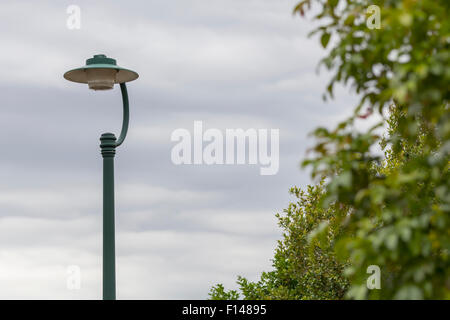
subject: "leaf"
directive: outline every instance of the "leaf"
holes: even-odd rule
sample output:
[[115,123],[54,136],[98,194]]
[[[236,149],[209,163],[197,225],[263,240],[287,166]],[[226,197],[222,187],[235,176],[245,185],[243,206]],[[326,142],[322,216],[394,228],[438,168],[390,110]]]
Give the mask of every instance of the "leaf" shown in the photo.
[[320,40],[323,48],[326,48],[329,42],[331,35],[330,33],[324,32],[322,35]]

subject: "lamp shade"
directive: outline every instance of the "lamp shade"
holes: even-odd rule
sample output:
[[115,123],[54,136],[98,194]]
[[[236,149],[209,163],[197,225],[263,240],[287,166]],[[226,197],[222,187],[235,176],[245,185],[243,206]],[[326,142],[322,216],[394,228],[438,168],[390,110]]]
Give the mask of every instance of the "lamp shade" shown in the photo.
[[64,74],[64,78],[70,81],[81,83],[87,83],[90,89],[97,90],[105,90],[113,88],[114,84],[132,81],[140,77],[137,73],[131,70],[123,68],[117,65],[115,59],[109,58],[102,54],[94,55],[94,57],[86,60],[86,66],[68,71]]

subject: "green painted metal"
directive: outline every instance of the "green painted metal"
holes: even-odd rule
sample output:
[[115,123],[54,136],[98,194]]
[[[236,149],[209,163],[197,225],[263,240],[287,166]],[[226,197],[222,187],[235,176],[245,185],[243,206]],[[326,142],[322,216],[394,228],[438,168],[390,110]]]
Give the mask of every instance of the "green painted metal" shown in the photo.
[[129,102],[128,97],[127,88],[125,83],[121,83],[120,85],[123,103],[123,120],[121,132],[116,144],[116,147],[120,146],[123,142],[125,139],[128,130],[129,122]]
[[118,140],[113,133],[105,133],[100,136],[100,146],[103,159],[103,277],[102,281],[103,289],[103,300],[116,300],[115,265],[115,211],[114,178],[114,159],[117,147],[123,143],[127,134],[129,123],[129,102],[127,88],[125,82],[131,81],[137,79],[138,75],[136,72],[116,66],[116,60],[102,55],[96,55],[92,58],[88,59],[84,67],[68,71],[63,75],[67,80],[76,82],[87,83],[86,73],[85,70],[91,68],[112,68],[118,70],[116,77],[116,83],[120,83],[123,105],[123,119],[121,132]]
[[86,65],[106,64],[116,66],[117,64],[115,59],[107,57],[103,54],[96,54],[98,55],[94,55],[93,58],[90,58],[86,60]]
[[102,134],[100,147],[103,158],[103,300],[116,300],[115,270],[115,214],[114,181],[114,159],[117,147],[121,145],[125,139],[128,130],[129,120],[129,104],[126,83],[120,84],[123,103],[123,122],[120,137],[116,140],[115,134],[109,133]]
[[114,158],[116,150],[116,138],[114,134],[110,133],[103,133],[100,139],[101,145],[100,143],[102,158],[103,156],[103,300],[116,300],[115,272],[115,215],[114,192]]
[[88,69],[92,69],[96,68],[103,69],[113,69],[117,70],[115,82],[118,84],[132,81],[138,78],[139,76],[135,71],[118,66],[115,59],[109,58],[104,55],[94,55],[94,57],[86,60],[86,65],[80,68],[73,69],[68,71],[64,74],[64,78],[70,81],[81,83],[87,83],[87,75],[85,71]]

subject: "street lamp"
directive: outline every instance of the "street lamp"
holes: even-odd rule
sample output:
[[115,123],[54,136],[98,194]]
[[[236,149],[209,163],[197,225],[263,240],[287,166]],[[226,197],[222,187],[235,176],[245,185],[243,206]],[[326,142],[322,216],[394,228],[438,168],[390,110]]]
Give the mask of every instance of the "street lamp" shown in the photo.
[[123,103],[123,121],[120,135],[117,141],[115,135],[111,133],[106,133],[102,134],[100,139],[101,143],[100,146],[103,159],[103,300],[115,300],[116,296],[115,279],[115,241],[114,206],[114,163],[115,149],[123,143],[127,133],[129,121],[129,104],[127,90],[125,83],[137,79],[139,75],[135,72],[118,66],[115,60],[104,55],[94,55],[94,57],[86,60],[86,65],[80,68],[74,69],[69,71],[64,74],[64,78],[70,81],[81,83],[88,83],[89,89],[98,90],[105,90],[112,89],[115,83],[120,84]]

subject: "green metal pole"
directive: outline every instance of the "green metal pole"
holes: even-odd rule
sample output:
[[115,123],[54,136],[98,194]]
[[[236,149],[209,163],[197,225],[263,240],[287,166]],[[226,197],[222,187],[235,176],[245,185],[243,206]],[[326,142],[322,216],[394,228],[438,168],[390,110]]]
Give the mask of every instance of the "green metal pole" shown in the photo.
[[100,137],[101,145],[101,152],[103,159],[103,300],[116,300],[115,273],[115,226],[114,217],[115,213],[114,204],[114,160],[116,144],[116,138],[114,134],[110,133],[105,133]]
[[113,133],[103,133],[100,139],[101,143],[100,146],[103,159],[103,300],[116,300],[115,269],[115,222],[114,187],[114,159],[117,147],[121,145],[125,139],[128,130],[129,120],[129,103],[126,84],[122,82],[120,85],[123,103],[123,120],[121,132],[118,141]]

